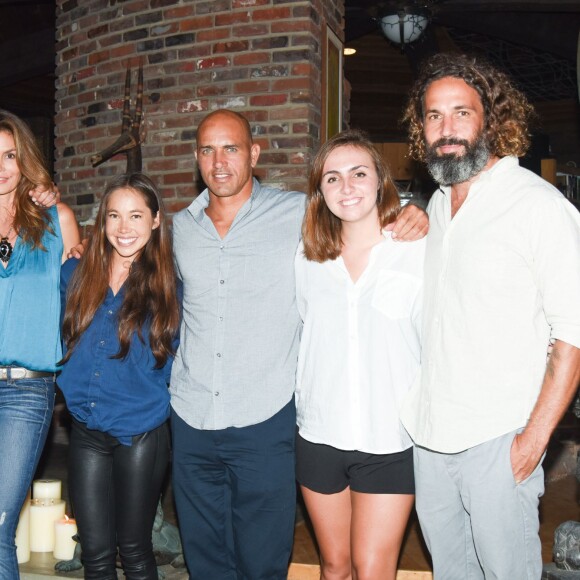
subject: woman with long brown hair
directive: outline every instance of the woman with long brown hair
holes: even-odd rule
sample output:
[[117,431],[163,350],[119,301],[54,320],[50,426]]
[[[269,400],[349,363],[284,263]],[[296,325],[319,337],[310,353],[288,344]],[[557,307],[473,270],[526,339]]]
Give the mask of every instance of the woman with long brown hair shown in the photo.
[[71,499],[79,530],[85,578],[97,580],[117,579],[115,561],[118,550],[126,577],[130,580],[157,580],[157,571],[151,543],[151,531],[170,452],[168,421],[169,413],[169,393],[167,388],[179,324],[177,286],[170,239],[159,194],[151,180],[142,174],[120,176],[108,186],[101,200],[93,233],[81,261],[72,258],[62,268],[62,296],[66,303],[62,334],[67,350],[58,382],[73,418],[69,456],[69,482]]
[[0,509],[2,513],[0,529],[0,578],[15,579],[19,577],[14,539],[19,513],[42,451],[50,423],[54,401],[54,379],[61,353],[59,337],[59,276],[61,264],[70,248],[80,240],[74,213],[62,202],[49,209],[36,207],[28,193],[35,187],[50,191],[52,183],[32,133],[25,123],[13,114],[0,109],[0,438],[2,449],[0,456]]
[[304,324],[299,357],[296,394],[298,433],[296,444],[297,476],[320,549],[322,579],[394,580],[402,538],[414,498],[413,458],[411,441],[399,421],[398,408],[420,367],[420,321],[424,240],[408,243],[395,242],[387,226],[395,220],[400,208],[398,193],[384,162],[366,135],[358,131],[346,131],[325,142],[313,161],[303,228],[303,244],[296,256],[297,303]]

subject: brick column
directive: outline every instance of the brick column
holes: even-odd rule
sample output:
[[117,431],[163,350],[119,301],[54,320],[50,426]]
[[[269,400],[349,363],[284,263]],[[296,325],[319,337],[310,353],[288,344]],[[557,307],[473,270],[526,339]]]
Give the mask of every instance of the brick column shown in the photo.
[[114,141],[120,133],[123,86],[127,64],[133,67],[133,97],[136,91],[136,71],[140,58],[144,66],[143,168],[162,189],[170,214],[185,206],[199,192],[193,150],[196,124],[210,110],[227,107],[247,115],[262,151],[257,174],[263,181],[290,189],[304,189],[311,155],[319,145],[321,120],[321,39],[327,23],[340,36],[343,28],[343,0],[318,0],[296,1],[262,0],[57,0],[56,174],[65,201],[75,208],[81,220],[87,218],[110,176],[125,172],[126,160],[121,155],[94,170],[88,158]]

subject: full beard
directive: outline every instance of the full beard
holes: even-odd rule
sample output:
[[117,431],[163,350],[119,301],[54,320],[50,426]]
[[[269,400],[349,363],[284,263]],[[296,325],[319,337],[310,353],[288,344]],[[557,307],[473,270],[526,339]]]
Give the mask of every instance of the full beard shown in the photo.
[[[489,160],[491,155],[484,136],[481,132],[472,143],[464,139],[442,138],[431,144],[427,144],[426,153],[426,162],[427,168],[433,179],[441,185],[449,186],[467,181],[481,172]],[[437,153],[437,148],[445,145],[462,145],[465,151],[463,155],[453,153],[441,155]]]

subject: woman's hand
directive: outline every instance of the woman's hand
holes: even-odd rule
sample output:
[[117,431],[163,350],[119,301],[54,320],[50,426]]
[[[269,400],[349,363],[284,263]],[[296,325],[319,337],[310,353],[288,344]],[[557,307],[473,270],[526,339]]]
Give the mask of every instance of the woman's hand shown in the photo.
[[60,192],[56,184],[52,183],[52,188],[48,190],[43,187],[37,187],[33,189],[28,193],[34,203],[38,206],[46,208],[51,207],[60,202],[61,197]]
[[84,237],[81,242],[71,248],[67,255],[67,258],[73,258],[80,259],[84,253],[86,249],[88,243],[88,239]]
[[62,260],[63,263],[68,258],[70,253],[74,247],[80,244],[81,240],[77,221],[74,213],[65,203],[58,203],[57,208],[59,222],[64,246]]

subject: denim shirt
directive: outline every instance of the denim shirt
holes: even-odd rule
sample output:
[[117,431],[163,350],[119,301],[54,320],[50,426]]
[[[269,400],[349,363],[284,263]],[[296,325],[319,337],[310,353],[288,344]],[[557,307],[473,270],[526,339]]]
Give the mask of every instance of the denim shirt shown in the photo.
[[[109,287],[105,300],[97,310],[91,323],[80,339],[71,357],[63,367],[57,382],[65,397],[68,408],[73,417],[91,429],[105,432],[117,438],[121,444],[131,445],[132,437],[156,428],[169,417],[169,392],[167,386],[170,376],[172,357],[159,369],[154,369],[156,362],[149,344],[149,329],[147,325],[142,328],[143,343],[136,333],[132,337],[128,354],[124,359],[111,359],[119,350],[118,329],[118,314],[123,302],[124,292],[123,286],[115,296]],[[67,287],[78,260],[70,259],[63,265],[61,275],[61,296],[63,313],[65,308]]]

